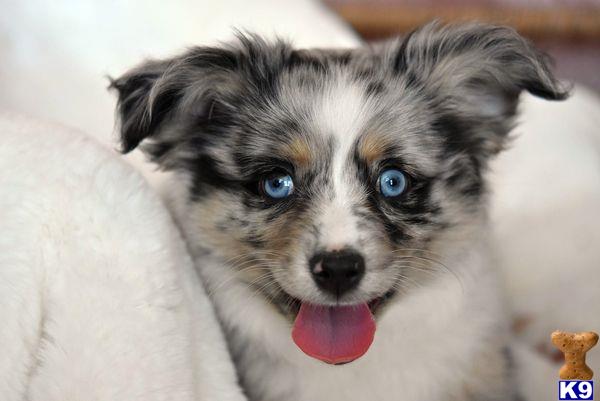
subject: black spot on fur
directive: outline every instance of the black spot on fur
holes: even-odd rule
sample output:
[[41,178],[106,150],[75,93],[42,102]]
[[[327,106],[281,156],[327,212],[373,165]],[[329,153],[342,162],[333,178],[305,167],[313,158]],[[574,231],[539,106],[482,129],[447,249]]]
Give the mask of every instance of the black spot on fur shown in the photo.
[[213,159],[207,155],[201,155],[192,160],[193,168],[192,172],[193,178],[191,192],[191,197],[197,200],[208,192],[215,189],[229,191],[234,191],[239,190],[240,182],[230,178],[221,171]]
[[[471,154],[479,154],[483,145],[483,141],[488,139],[472,134],[473,124],[458,116],[445,113],[438,113],[434,118],[431,124],[433,130],[443,141],[445,151],[443,152],[444,156],[466,153]],[[477,167],[480,167],[478,163]]]
[[329,69],[329,67],[326,60],[320,57],[313,55],[309,52],[300,50],[292,52],[291,56],[287,62],[287,67],[290,69],[295,69],[299,67],[305,67],[310,68],[320,73],[326,73]]
[[471,173],[466,173],[463,171],[459,170],[453,172],[451,176],[449,177],[447,182],[449,186],[457,188],[462,195],[469,198],[479,199],[485,191],[485,186],[481,177],[479,176],[473,178]]
[[408,69],[408,65],[407,54],[406,50],[412,36],[416,33],[417,29],[415,29],[407,34],[402,40],[401,38],[401,43],[398,49],[397,54],[393,61],[393,71],[398,74],[405,73]]
[[366,91],[366,93],[370,96],[375,96],[379,95],[385,91],[385,85],[383,82],[379,81],[372,81],[367,84]]

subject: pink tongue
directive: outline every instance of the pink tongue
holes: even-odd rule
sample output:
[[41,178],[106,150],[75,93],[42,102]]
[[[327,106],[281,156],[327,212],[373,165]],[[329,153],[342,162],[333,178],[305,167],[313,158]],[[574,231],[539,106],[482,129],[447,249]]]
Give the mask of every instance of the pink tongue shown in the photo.
[[373,340],[376,327],[373,317],[366,303],[358,305],[342,306],[319,306],[302,303],[300,310],[295,320],[292,332],[292,337],[297,346],[305,353],[310,356],[330,364],[338,364],[352,361],[362,356],[369,348]]

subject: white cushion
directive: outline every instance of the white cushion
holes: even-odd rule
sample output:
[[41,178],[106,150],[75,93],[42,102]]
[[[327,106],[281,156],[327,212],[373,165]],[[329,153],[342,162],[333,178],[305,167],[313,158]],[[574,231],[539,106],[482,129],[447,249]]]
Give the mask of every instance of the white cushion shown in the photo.
[[137,172],[116,155],[81,133],[0,112],[0,317],[0,393],[3,401],[29,400],[33,401],[220,400],[243,401],[221,331],[183,242],[169,214],[158,197]]

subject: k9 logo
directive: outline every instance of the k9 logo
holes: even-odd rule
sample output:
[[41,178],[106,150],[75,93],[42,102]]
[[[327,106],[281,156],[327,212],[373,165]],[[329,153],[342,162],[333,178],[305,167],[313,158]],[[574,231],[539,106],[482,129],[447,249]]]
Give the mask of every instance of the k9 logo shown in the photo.
[[593,400],[593,381],[559,381],[559,400]]

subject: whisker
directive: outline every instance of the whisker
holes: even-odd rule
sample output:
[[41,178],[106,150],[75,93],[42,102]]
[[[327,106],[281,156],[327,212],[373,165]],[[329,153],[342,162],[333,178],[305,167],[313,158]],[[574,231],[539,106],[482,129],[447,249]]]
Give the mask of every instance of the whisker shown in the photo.
[[259,264],[246,267],[240,270],[234,271],[232,275],[228,277],[224,280],[216,285],[212,286],[211,290],[207,292],[210,295],[214,295],[216,291],[220,290],[227,284],[228,284],[234,280],[240,278],[241,274],[246,274],[250,272],[265,271],[270,274],[272,274],[277,271],[284,271],[284,269],[279,266],[275,265],[261,265]]
[[[433,263],[441,267],[448,272],[453,275],[460,285],[464,292],[464,284],[459,274],[453,269],[448,266],[448,265],[437,259],[432,258],[424,256],[410,255],[403,255],[396,258],[399,259],[415,259]],[[424,250],[418,250],[418,252],[422,252]]]

